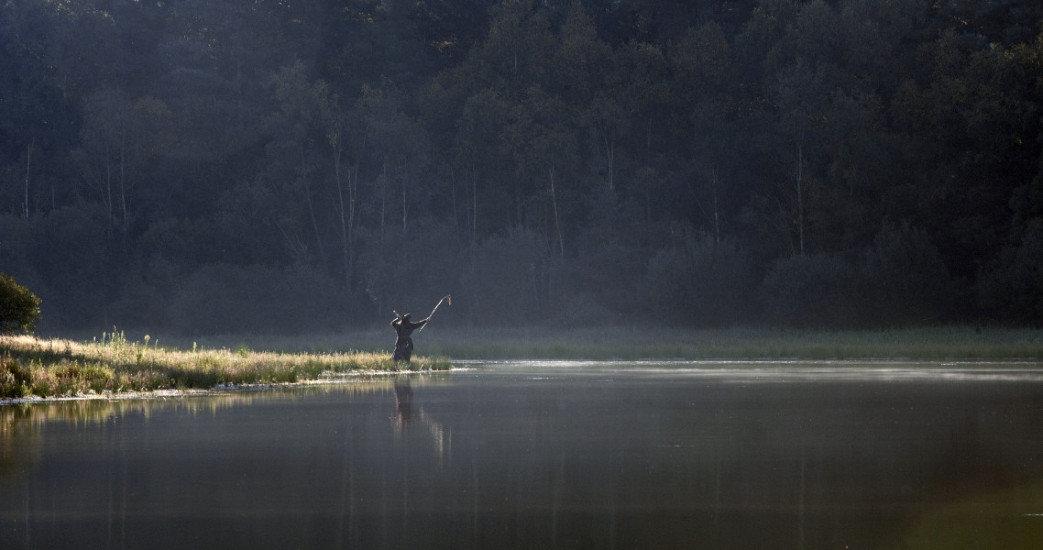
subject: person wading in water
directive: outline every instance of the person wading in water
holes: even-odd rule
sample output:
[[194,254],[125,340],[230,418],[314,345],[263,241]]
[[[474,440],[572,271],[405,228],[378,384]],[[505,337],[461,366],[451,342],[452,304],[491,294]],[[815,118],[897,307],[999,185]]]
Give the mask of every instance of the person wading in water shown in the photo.
[[395,329],[397,336],[393,358],[394,361],[398,362],[402,361],[409,362],[414,348],[413,342],[410,336],[414,330],[423,327],[428,321],[430,317],[415,323],[411,322],[409,313],[400,315],[397,311],[393,311],[397,318],[389,324]]

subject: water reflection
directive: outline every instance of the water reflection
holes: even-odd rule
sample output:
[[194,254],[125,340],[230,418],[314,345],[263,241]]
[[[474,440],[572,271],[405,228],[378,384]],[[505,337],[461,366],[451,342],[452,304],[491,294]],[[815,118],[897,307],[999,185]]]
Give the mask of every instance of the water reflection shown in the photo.
[[396,400],[395,428],[400,436],[411,427],[415,426],[425,431],[429,435],[440,464],[447,458],[447,453],[451,452],[451,431],[425,413],[424,408],[415,402],[412,387],[413,375],[400,375],[395,377],[393,384]]
[[831,382],[850,381],[873,382],[1010,382],[1043,383],[1043,364],[1029,361],[932,363],[900,361],[820,361],[742,360],[610,361],[506,360],[488,361],[456,361],[465,369],[475,364],[485,370],[512,372],[522,370],[532,372],[534,376],[568,373],[577,376],[602,376],[616,374],[639,374],[644,377],[655,376],[705,378],[720,382],[739,383],[787,384],[797,382]]
[[987,548],[1023,548],[1043,546],[1043,384],[1027,379],[825,376],[812,382],[776,366],[784,381],[763,384],[765,375],[697,376],[671,365],[612,364],[510,368],[475,364],[451,375],[384,378],[370,382],[168,401],[83,403],[1,410],[0,548],[87,547],[416,548],[950,548],[959,544]]

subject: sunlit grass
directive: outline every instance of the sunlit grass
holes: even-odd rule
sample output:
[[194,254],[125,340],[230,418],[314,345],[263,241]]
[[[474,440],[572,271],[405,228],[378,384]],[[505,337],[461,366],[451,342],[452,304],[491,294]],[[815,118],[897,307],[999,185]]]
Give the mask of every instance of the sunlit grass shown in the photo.
[[[1036,329],[1011,329],[960,327],[941,327],[862,331],[793,330],[744,328],[693,330],[678,328],[618,327],[573,329],[531,328],[475,329],[444,327],[417,337],[417,348],[425,353],[408,364],[397,364],[390,360],[388,331],[367,331],[288,338],[247,335],[212,337],[203,345],[193,342],[164,347],[147,335],[133,342],[117,331],[83,342],[61,339],[39,339],[27,336],[0,336],[0,398],[102,395],[169,389],[208,389],[221,386],[296,383],[354,371],[449,370],[450,358],[483,360],[512,359],[626,360],[653,359],[716,360],[874,360],[949,361],[1043,361],[1043,331]],[[261,347],[282,351],[253,351]]]
[[[658,359],[707,360],[919,360],[942,361],[1043,360],[1043,330],[957,326],[902,328],[879,330],[808,330],[765,328],[694,329],[679,327],[624,326],[572,328],[531,327],[525,328],[472,328],[440,325],[419,335],[414,334],[417,350],[432,356],[479,360],[512,359],[621,360]],[[303,353],[354,349],[375,352],[390,348],[395,334],[385,329],[317,334],[300,337],[273,337],[269,335],[240,335],[210,336],[205,343],[208,347],[236,346],[263,347]]]
[[28,336],[0,336],[0,398],[56,397],[153,391],[163,389],[207,389],[220,386],[295,383],[337,374],[370,371],[390,372],[402,370],[446,370],[451,367],[447,359],[416,356],[411,363],[394,363],[387,352],[350,351],[327,353],[288,353],[269,351],[253,351],[242,345],[233,350],[225,348],[209,349],[193,345],[192,350],[161,347],[148,336],[139,342],[128,341],[121,331],[87,342],[55,339],[43,340]]

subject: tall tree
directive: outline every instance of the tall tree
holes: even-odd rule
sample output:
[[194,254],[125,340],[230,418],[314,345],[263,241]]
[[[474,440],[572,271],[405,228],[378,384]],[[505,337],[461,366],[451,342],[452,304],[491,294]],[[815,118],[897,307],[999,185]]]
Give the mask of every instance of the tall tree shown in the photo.
[[288,222],[286,232],[296,235],[302,225],[310,227],[312,257],[324,268],[328,268],[326,253],[325,232],[320,226],[320,214],[315,203],[322,194],[324,174],[321,161],[322,155],[328,144],[327,124],[329,114],[324,82],[312,82],[303,63],[298,62],[280,69],[272,76],[273,94],[277,108],[270,118],[270,131],[272,139],[267,146],[268,155],[272,162],[268,175],[278,181],[291,181],[296,195],[296,204],[302,205],[304,218]]

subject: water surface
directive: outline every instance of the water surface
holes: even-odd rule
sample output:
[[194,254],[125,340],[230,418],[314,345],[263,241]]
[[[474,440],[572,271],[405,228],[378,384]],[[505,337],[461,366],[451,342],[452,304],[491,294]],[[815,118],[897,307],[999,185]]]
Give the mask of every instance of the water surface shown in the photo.
[[887,363],[473,362],[452,373],[350,380],[322,386],[163,400],[94,401],[0,407],[0,548],[913,548],[1043,548],[1043,371],[1038,364],[951,365]]

